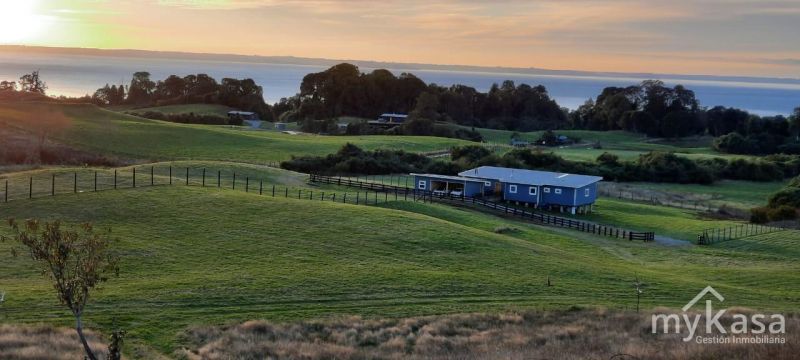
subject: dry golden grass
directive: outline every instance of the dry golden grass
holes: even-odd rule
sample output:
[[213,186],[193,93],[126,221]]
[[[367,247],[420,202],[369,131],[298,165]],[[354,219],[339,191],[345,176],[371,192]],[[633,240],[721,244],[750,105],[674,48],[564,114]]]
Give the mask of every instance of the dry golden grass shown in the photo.
[[[40,360],[59,359],[84,359],[84,352],[76,333],[74,329],[66,328],[55,328],[47,326],[32,326],[0,325],[0,359]],[[97,356],[101,359],[105,359],[107,354],[107,345],[103,343],[100,336],[91,332],[87,332],[88,341]]]
[[593,311],[539,312],[524,312],[512,314],[472,314],[393,319],[365,320],[358,317],[326,321],[277,324],[260,321],[252,321],[229,327],[206,327],[189,329],[185,339],[189,347],[176,355],[188,359],[438,359],[740,359],[795,359],[800,349],[800,318],[793,316],[787,317],[786,343],[769,345],[703,345],[692,342],[683,342],[680,335],[652,335],[650,313]]

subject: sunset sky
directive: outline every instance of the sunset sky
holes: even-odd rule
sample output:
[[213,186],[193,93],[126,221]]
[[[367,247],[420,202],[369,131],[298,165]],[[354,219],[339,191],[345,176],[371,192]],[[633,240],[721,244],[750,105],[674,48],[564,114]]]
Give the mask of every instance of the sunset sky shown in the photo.
[[0,0],[0,43],[67,47],[116,48],[258,55],[272,55],[426,63],[521,67],[580,70],[800,77],[800,1],[713,0],[703,1],[673,0],[529,0],[410,0],[406,1],[336,0],[147,0],[125,1],[81,0]]

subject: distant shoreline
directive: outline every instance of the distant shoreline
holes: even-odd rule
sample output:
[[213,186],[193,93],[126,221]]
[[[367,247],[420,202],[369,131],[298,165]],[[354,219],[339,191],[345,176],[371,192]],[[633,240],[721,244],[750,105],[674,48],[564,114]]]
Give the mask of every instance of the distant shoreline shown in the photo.
[[106,49],[32,46],[14,45],[0,45],[0,52],[10,52],[34,54],[48,54],[113,57],[186,60],[219,61],[250,63],[321,66],[330,66],[344,62],[367,68],[390,68],[414,71],[443,71],[552,76],[590,77],[645,79],[658,79],[674,81],[701,81],[755,84],[780,84],[800,86],[800,78],[761,77],[753,76],[733,76],[698,74],[627,73],[623,72],[606,72],[571,70],[559,70],[536,68],[499,67],[447,64],[431,64],[375,61],[369,60],[313,58],[289,56],[272,56],[162,51],[127,49]]

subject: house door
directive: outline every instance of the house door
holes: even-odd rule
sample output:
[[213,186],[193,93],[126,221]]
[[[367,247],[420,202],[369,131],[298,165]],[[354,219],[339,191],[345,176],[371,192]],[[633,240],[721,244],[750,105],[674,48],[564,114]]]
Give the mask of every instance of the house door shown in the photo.
[[499,181],[495,183],[495,187],[494,192],[495,194],[499,194],[502,193],[502,185]]

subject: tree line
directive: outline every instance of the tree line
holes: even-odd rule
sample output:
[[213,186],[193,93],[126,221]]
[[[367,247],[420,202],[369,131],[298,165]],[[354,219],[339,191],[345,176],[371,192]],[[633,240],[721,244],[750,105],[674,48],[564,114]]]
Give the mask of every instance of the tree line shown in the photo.
[[247,111],[258,113],[262,120],[272,120],[272,111],[270,106],[265,103],[263,96],[263,88],[250,79],[223,78],[220,82],[206,74],[193,74],[182,77],[175,75],[171,75],[162,80],[152,81],[150,72],[142,71],[134,73],[128,85],[106,85],[96,91],[91,98],[92,102],[101,105],[134,105],[142,107],[197,103],[219,104]]
[[[152,81],[148,72],[136,72],[128,85],[107,85],[97,90],[88,100],[100,105],[118,105],[157,106],[187,103],[215,103],[257,113],[265,120],[298,122],[304,131],[319,133],[413,135],[445,136],[480,141],[480,133],[463,128],[486,128],[519,131],[571,129],[607,131],[624,130],[654,137],[676,138],[693,135],[707,135],[715,137],[714,146],[718,151],[737,154],[800,154],[800,106],[789,116],[759,116],[740,109],[718,106],[708,109],[701,107],[693,91],[681,85],[670,87],[657,80],[646,80],[639,84],[625,87],[606,87],[595,99],[591,99],[573,111],[561,107],[551,98],[544,86],[533,86],[506,81],[494,85],[485,93],[459,83],[448,87],[426,83],[411,73],[402,73],[398,76],[385,69],[378,69],[364,74],[356,65],[342,63],[320,72],[307,74],[302,80],[299,94],[281,99],[271,107],[263,101],[263,88],[250,79],[223,78],[220,82],[205,74],[183,76],[171,75],[162,80]],[[387,130],[355,122],[344,131],[340,130],[336,121],[341,115],[372,119],[385,112],[405,113],[410,115],[405,126]],[[36,71],[20,77],[20,81],[0,81],[0,92],[18,91],[44,94],[47,87]],[[440,124],[462,125],[461,130]]]
[[[392,112],[410,114],[409,120],[417,122],[415,126],[404,129],[403,133],[418,135],[433,135],[438,129],[433,125],[438,122],[447,122],[465,126],[528,131],[551,128],[561,128],[567,124],[567,115],[549,95],[543,86],[515,85],[513,81],[506,81],[501,85],[494,84],[488,92],[481,92],[472,87],[461,85],[445,87],[434,84],[427,84],[413,74],[403,73],[398,76],[383,68],[363,74],[356,65],[342,63],[321,72],[308,74],[303,78],[299,93],[293,97],[281,99],[273,108],[276,118],[282,121],[296,121],[311,129],[327,120],[343,116],[351,116],[373,119],[383,113]],[[357,129],[350,132],[368,133],[370,129]]]
[[607,181],[710,184],[721,179],[760,181],[777,181],[800,175],[800,160],[796,156],[772,155],[753,160],[747,159],[730,160],[719,158],[694,160],[671,153],[655,151],[643,154],[632,160],[620,160],[615,154],[603,153],[594,161],[574,161],[565,159],[553,153],[527,149],[516,149],[501,155],[479,145],[462,146],[452,148],[450,161],[432,159],[421,155],[391,150],[364,151],[351,144],[347,144],[339,152],[326,156],[309,156],[295,157],[280,164],[283,168],[296,171],[332,175],[370,175],[415,172],[426,172],[453,175],[461,171],[481,166],[498,166],[523,169],[530,169],[601,176]]

